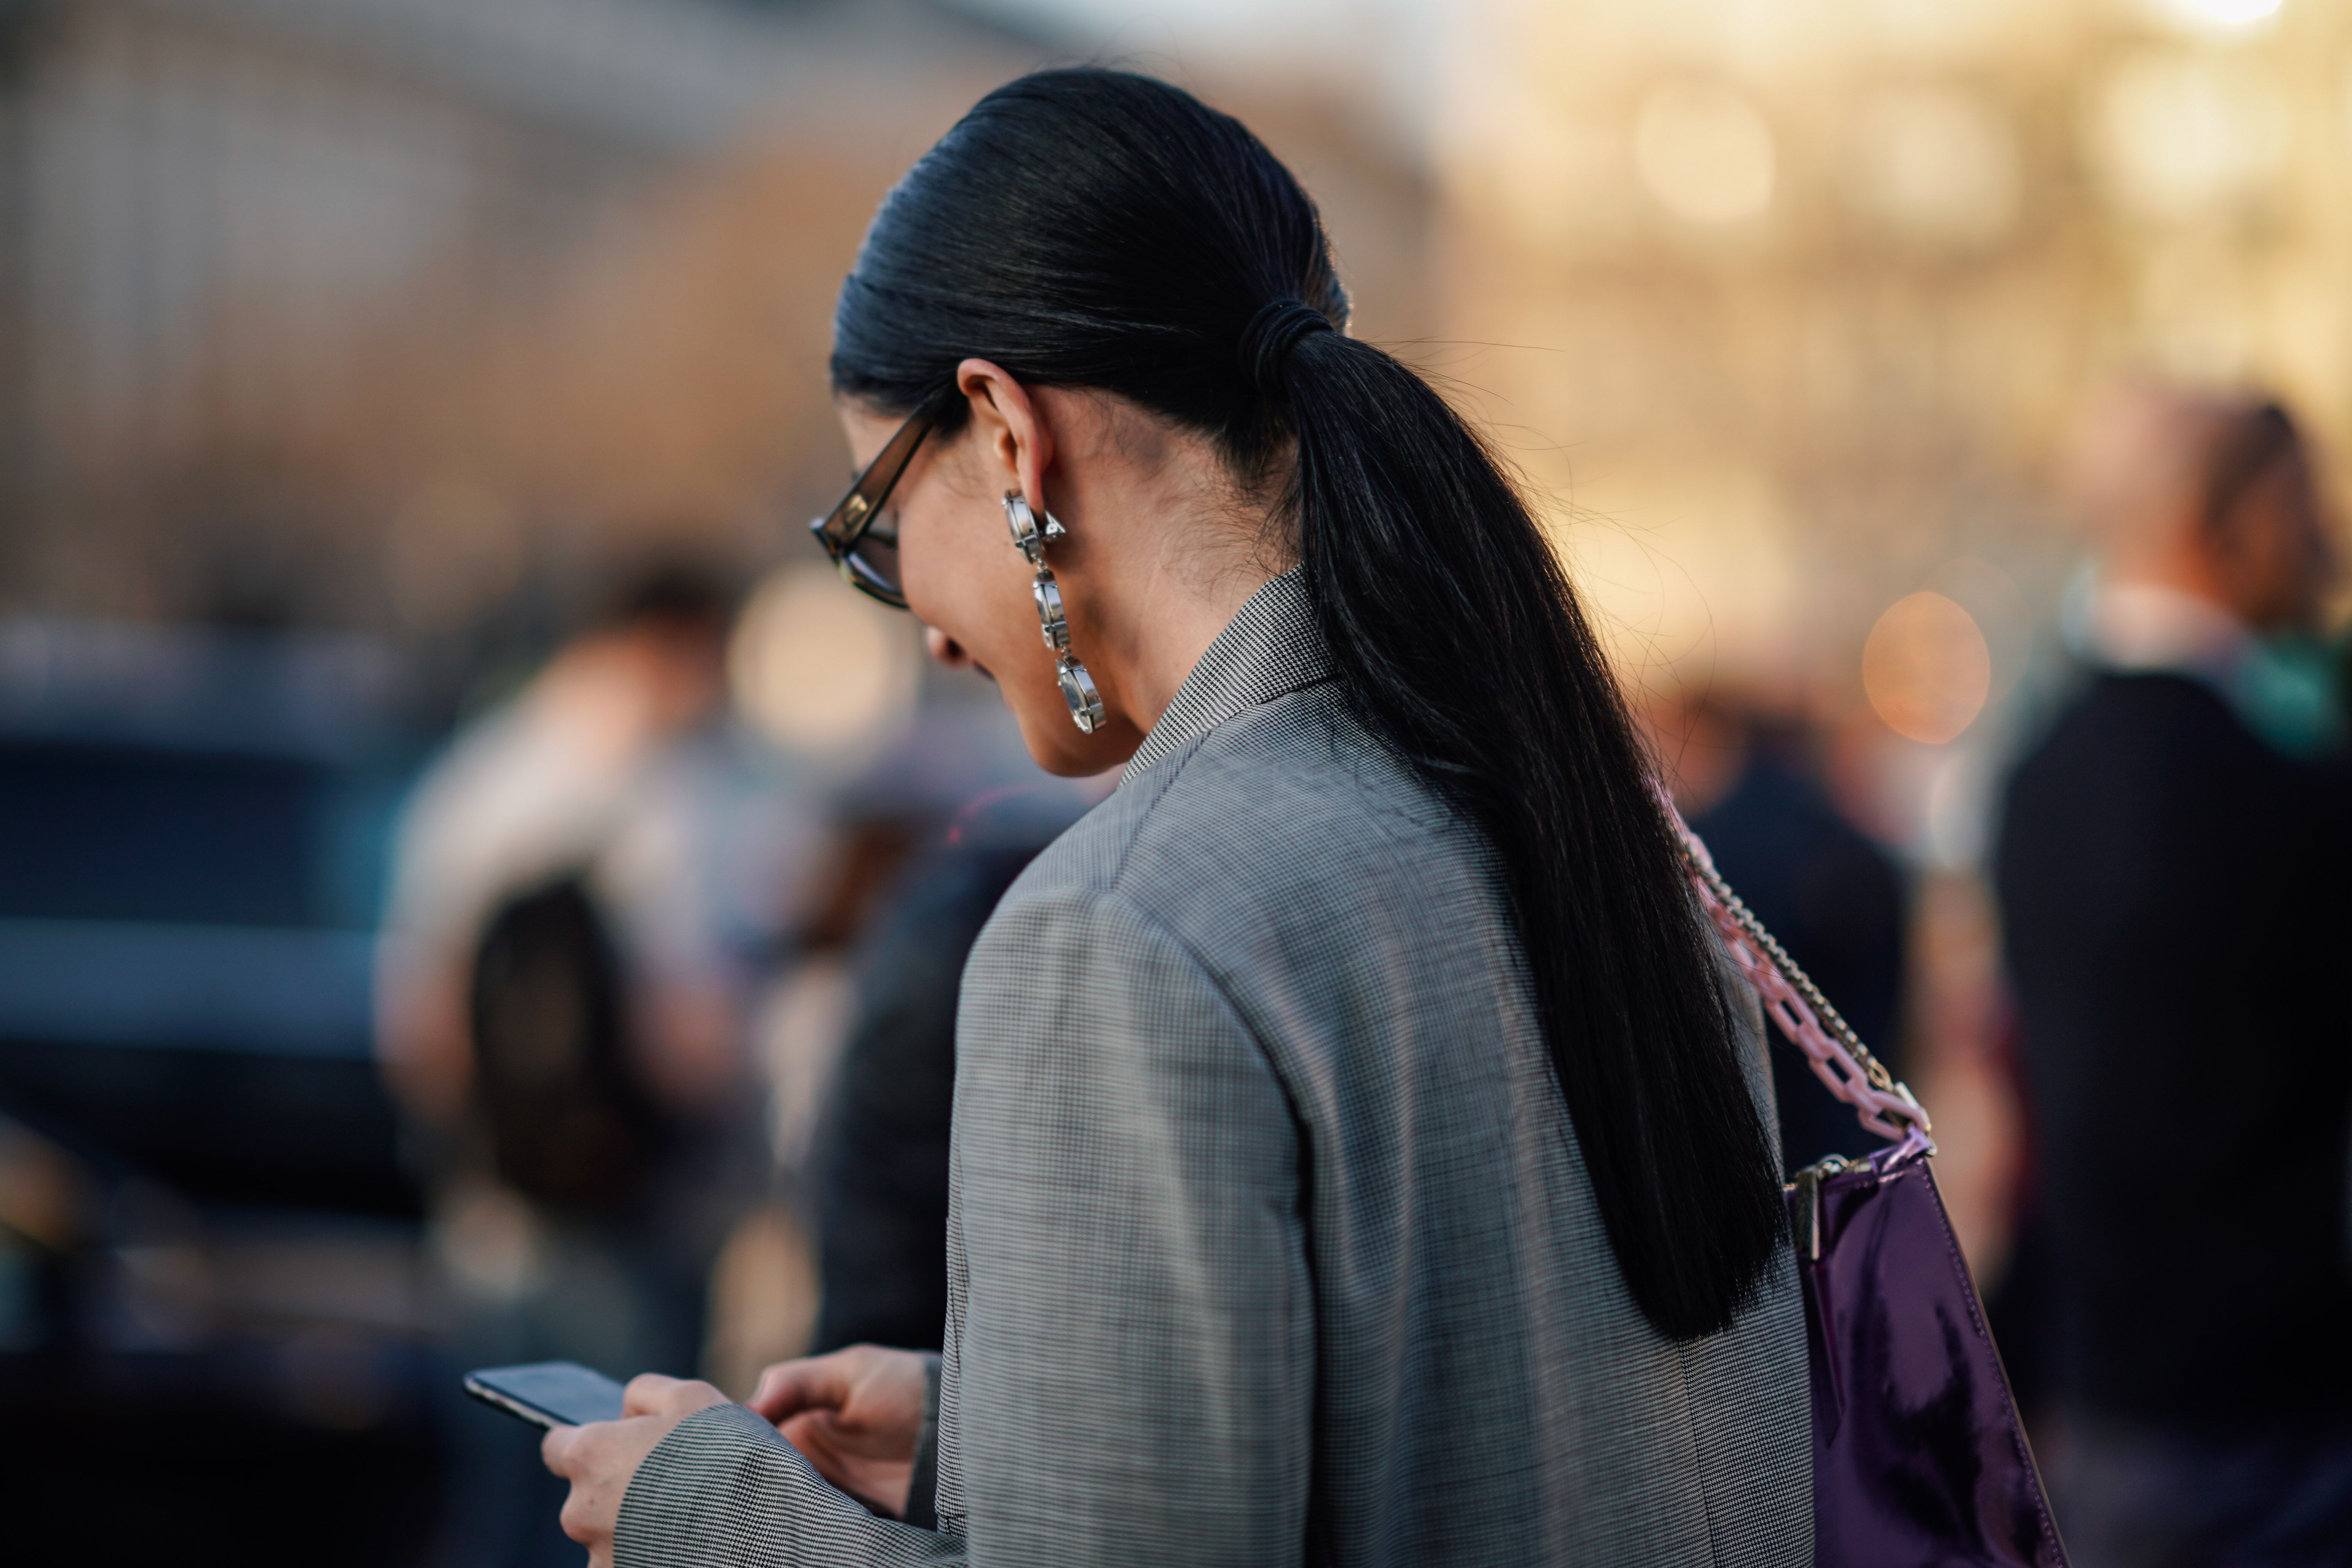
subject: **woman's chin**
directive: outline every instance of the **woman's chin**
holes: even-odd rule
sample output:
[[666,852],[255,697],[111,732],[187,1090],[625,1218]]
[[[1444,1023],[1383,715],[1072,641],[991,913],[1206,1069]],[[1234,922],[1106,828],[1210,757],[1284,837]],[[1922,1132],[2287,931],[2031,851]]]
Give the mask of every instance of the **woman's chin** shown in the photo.
[[1066,710],[1057,706],[1051,711],[1033,714],[1014,710],[1026,749],[1043,771],[1056,776],[1076,778],[1098,775],[1125,763],[1140,744],[1144,735],[1123,719],[1114,719],[1090,736],[1076,730]]

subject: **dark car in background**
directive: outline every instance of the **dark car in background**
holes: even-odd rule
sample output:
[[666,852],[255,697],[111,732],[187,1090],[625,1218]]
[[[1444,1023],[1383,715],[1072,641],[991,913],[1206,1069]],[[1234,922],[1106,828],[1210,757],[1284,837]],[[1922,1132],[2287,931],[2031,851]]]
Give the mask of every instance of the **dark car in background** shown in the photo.
[[[122,626],[30,619],[0,622],[0,1394],[13,1523],[87,1562],[399,1562],[412,1559],[427,1526],[413,1500],[432,1491],[434,1410],[445,1370],[435,1363],[417,1204],[371,1048],[373,932],[396,805],[421,748],[393,658],[359,640],[290,633]],[[206,1521],[248,1521],[223,1540]]]

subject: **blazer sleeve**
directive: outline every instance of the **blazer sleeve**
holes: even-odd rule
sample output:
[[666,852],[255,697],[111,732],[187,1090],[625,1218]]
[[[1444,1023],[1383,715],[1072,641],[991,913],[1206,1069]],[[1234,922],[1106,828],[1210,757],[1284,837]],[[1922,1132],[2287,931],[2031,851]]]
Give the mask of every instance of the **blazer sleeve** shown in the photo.
[[1279,1563],[1298,1562],[1305,1539],[1314,1406],[1315,1313],[1301,1207],[1302,1143],[1286,1098],[1260,1043],[1185,943],[1113,893],[1050,890],[1016,896],[990,925],[967,968],[959,1039],[950,1370],[956,1383],[942,1417],[939,1512],[942,1526],[966,1534],[975,1563]]
[[1297,1563],[1304,1551],[1312,1448],[1316,1321],[1301,1213],[1303,1148],[1286,1099],[1263,1049],[1220,987],[1182,943],[1129,903],[1098,891],[1016,892],[974,949],[961,998],[954,1140],[949,1351],[940,1418],[936,1533],[874,1519],[829,1486],[752,1413],[724,1405],[684,1422],[648,1458],[625,1500],[615,1545],[618,1568],[818,1563],[1118,1564]]
[[964,1563],[963,1542],[948,1535],[877,1518],[829,1483],[760,1415],[742,1405],[724,1404],[698,1413],[677,1426],[646,1458],[625,1492],[614,1531],[614,1568],[674,1568],[764,1565],[871,1564],[899,1568]]

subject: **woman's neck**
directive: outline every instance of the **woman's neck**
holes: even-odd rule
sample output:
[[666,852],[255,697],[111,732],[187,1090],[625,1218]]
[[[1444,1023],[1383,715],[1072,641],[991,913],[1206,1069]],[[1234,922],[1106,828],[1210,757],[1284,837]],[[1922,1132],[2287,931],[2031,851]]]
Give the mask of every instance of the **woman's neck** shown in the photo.
[[1055,562],[1070,610],[1074,645],[1110,705],[1142,732],[1152,727],[1206,650],[1256,591],[1292,563],[1270,544],[1265,507],[1242,497],[1206,438],[1177,430],[1113,400],[1095,398],[1087,410],[1059,410],[1066,440],[1086,458],[1065,468],[1074,482],[1054,502],[1072,531]]

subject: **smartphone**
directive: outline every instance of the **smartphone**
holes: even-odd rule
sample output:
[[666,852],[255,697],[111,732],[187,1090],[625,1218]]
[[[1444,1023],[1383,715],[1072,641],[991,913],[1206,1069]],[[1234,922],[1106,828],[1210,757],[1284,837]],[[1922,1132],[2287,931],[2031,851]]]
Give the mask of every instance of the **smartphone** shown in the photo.
[[542,1429],[618,1419],[623,1413],[624,1387],[611,1377],[577,1363],[559,1361],[474,1371],[464,1377],[463,1386],[469,1395]]

